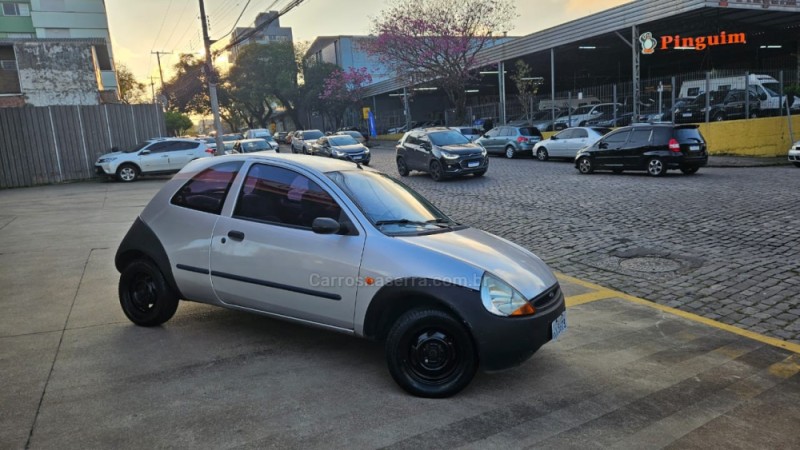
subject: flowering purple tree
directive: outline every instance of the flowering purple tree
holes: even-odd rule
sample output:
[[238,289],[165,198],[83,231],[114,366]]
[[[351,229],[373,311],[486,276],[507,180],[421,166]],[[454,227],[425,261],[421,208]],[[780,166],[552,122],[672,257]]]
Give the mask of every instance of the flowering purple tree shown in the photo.
[[322,91],[318,97],[324,102],[325,109],[335,124],[336,129],[340,127],[343,116],[346,110],[351,107],[359,107],[364,93],[365,87],[372,83],[372,77],[368,72],[367,68],[363,67],[357,69],[351,67],[346,70],[334,70],[324,81]]
[[457,2],[450,0],[392,0],[390,4],[372,24],[372,34],[376,37],[364,44],[366,51],[377,58],[386,66],[409,85],[428,83],[443,89],[456,110],[458,117],[464,117],[466,110],[466,88],[480,62],[476,60],[476,54],[493,39],[492,35],[505,32],[514,15],[514,7],[510,0],[461,0]]

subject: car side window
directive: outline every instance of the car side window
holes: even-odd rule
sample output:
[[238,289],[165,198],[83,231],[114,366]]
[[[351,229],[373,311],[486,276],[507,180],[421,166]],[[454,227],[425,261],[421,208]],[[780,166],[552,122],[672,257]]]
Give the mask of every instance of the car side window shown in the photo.
[[172,197],[171,204],[214,214],[220,214],[226,197],[235,178],[242,165],[242,161],[233,161],[215,165],[200,172],[184,184]]
[[582,129],[574,129],[571,138],[580,139],[587,138],[588,134],[586,130]]
[[574,136],[574,130],[572,129],[567,129],[557,134],[557,138],[562,140],[565,139],[572,139]]
[[601,142],[606,144],[610,147],[618,147],[626,142],[630,133],[630,130],[623,130],[610,134],[601,140]]
[[487,138],[488,137],[490,138],[497,137],[499,134],[500,130],[499,128],[495,128],[490,130],[486,133]]
[[244,182],[233,214],[235,218],[310,229],[314,218],[327,217],[343,222],[343,213],[337,202],[316,183],[305,176],[291,170],[264,164],[254,164],[250,169]]
[[167,151],[171,145],[173,143],[169,141],[164,141],[166,142],[158,142],[153,144],[146,149],[152,153],[161,153]]
[[194,143],[186,141],[174,141],[173,144],[169,147],[167,151],[180,151],[194,149],[198,146]]
[[501,129],[501,133],[500,135],[505,137],[512,136],[516,135],[516,130],[509,127],[502,127]]
[[652,133],[652,129],[639,129],[633,130],[627,144],[626,143],[626,148],[638,148],[648,146],[650,143],[650,138]]

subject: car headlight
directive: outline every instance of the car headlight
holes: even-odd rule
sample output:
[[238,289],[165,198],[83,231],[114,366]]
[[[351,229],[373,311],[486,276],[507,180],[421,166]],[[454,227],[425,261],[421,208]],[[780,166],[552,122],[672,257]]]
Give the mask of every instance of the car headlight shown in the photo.
[[370,149],[365,147],[364,150],[365,153],[368,154],[370,153]]
[[107,157],[109,158],[104,158],[98,159],[97,163],[103,163],[110,162],[118,158],[114,157]]
[[487,154],[487,153],[486,149],[482,146],[479,148],[481,148],[481,152],[482,156],[486,156]]
[[332,152],[335,156],[339,156],[340,157],[345,155],[345,152],[338,150],[333,149]]
[[481,299],[484,306],[490,313],[500,316],[521,316],[535,314],[535,308],[517,291],[508,284],[487,272],[483,276],[481,284]]
[[442,150],[441,155],[446,159],[458,159],[460,155],[452,153],[443,151]]

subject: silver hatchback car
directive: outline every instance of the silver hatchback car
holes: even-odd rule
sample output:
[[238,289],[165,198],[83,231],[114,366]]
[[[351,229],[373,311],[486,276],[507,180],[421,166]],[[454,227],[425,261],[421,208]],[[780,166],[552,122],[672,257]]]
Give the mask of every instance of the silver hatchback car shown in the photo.
[[156,327],[172,318],[180,298],[264,315],[384,342],[389,371],[397,383],[411,394],[427,397],[447,397],[460,391],[471,381],[478,367],[491,372],[517,365],[566,329],[564,297],[552,272],[538,257],[523,248],[491,234],[456,223],[407,186],[375,170],[346,161],[302,155],[257,153],[204,159],[191,163],[163,187],[137,218],[120,245],[114,261],[120,273],[119,293],[122,310],[134,324]]

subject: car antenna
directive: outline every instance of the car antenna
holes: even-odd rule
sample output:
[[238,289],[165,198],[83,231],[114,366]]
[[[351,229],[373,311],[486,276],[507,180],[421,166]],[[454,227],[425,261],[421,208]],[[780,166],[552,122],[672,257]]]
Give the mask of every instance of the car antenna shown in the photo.
[[346,155],[347,160],[356,164],[356,165],[359,169],[363,170],[363,168],[359,162],[353,159],[350,155]]

